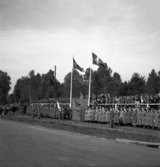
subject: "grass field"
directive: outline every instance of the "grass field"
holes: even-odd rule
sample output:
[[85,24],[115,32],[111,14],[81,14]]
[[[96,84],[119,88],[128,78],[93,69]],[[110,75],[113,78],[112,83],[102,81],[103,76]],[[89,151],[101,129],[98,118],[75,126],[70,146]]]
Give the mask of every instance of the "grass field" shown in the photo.
[[155,129],[147,129],[135,127],[117,126],[119,125],[112,127],[114,128],[110,128],[109,125],[104,124],[92,123],[81,122],[68,120],[60,120],[48,118],[40,118],[42,119],[33,118],[30,116],[18,114],[9,114],[9,115],[1,116],[0,118],[2,119],[16,121],[29,124],[41,126],[45,127],[50,128],[68,131],[76,133],[84,134],[94,136],[101,138],[111,139],[115,140],[116,139],[127,139],[141,141],[151,142],[155,142],[160,143],[160,131]]

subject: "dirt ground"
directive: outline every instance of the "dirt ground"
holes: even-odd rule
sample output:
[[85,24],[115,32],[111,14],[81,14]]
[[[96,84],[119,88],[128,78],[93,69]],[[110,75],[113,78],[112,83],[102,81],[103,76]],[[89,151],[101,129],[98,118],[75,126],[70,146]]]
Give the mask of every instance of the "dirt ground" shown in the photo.
[[135,127],[121,126],[117,125],[112,128],[108,127],[110,126],[105,124],[91,123],[82,122],[67,120],[60,120],[48,118],[40,118],[42,119],[33,118],[30,116],[18,114],[9,114],[9,115],[1,116],[0,118],[2,119],[16,121],[29,124],[41,126],[55,129],[64,130],[76,133],[84,134],[94,136],[101,138],[114,139],[127,139],[140,141],[153,142],[159,143],[160,141],[160,130],[152,129],[147,129]]

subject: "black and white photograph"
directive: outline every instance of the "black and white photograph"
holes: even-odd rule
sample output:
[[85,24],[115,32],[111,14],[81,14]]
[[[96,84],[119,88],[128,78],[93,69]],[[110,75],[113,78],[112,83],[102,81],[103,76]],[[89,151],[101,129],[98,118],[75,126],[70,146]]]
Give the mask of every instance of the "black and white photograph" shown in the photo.
[[160,166],[160,0],[0,0],[0,167],[111,167],[123,166],[141,167]]

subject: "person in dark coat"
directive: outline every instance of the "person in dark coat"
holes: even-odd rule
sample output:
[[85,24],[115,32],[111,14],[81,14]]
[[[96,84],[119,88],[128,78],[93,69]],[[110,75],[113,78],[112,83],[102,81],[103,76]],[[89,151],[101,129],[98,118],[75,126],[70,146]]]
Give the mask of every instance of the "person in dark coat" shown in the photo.
[[128,112],[128,125],[131,125],[132,123],[132,112],[131,107],[129,107]]
[[147,107],[146,109],[146,113],[145,126],[148,127],[149,127],[150,122],[149,124],[150,120],[150,107]]
[[[160,129],[160,112],[158,112],[158,110],[156,110],[155,115],[155,128]],[[159,110],[159,111],[160,111],[160,110]]]
[[137,108],[137,125],[140,126],[142,125],[142,121],[141,110],[140,108]]
[[151,109],[150,118],[150,125],[149,123],[150,127],[154,128],[155,120],[155,116],[154,109]]
[[127,121],[126,116],[126,112],[127,112],[125,107],[124,106],[122,116],[123,124],[126,125],[127,124],[126,119]]
[[146,112],[144,108],[142,108],[141,116],[142,118],[142,126],[145,127],[146,114]]
[[113,123],[114,116],[114,112],[112,106],[110,109],[109,120],[109,124],[112,129],[114,125],[113,126],[114,122]]
[[137,113],[135,108],[132,108],[132,125],[135,126],[136,126],[137,122]]

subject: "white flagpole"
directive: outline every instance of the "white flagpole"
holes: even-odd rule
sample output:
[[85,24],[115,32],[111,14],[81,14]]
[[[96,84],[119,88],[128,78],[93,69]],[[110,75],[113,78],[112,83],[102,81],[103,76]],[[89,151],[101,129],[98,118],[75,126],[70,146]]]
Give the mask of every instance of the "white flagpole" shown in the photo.
[[91,87],[91,76],[92,64],[90,70],[89,83],[89,87],[88,100],[88,106],[90,106],[90,99]]
[[[72,97],[72,81],[73,69],[73,65],[72,67],[71,76],[71,80],[70,93],[70,107],[71,109]],[[72,65],[73,63],[73,57],[72,59]]]

